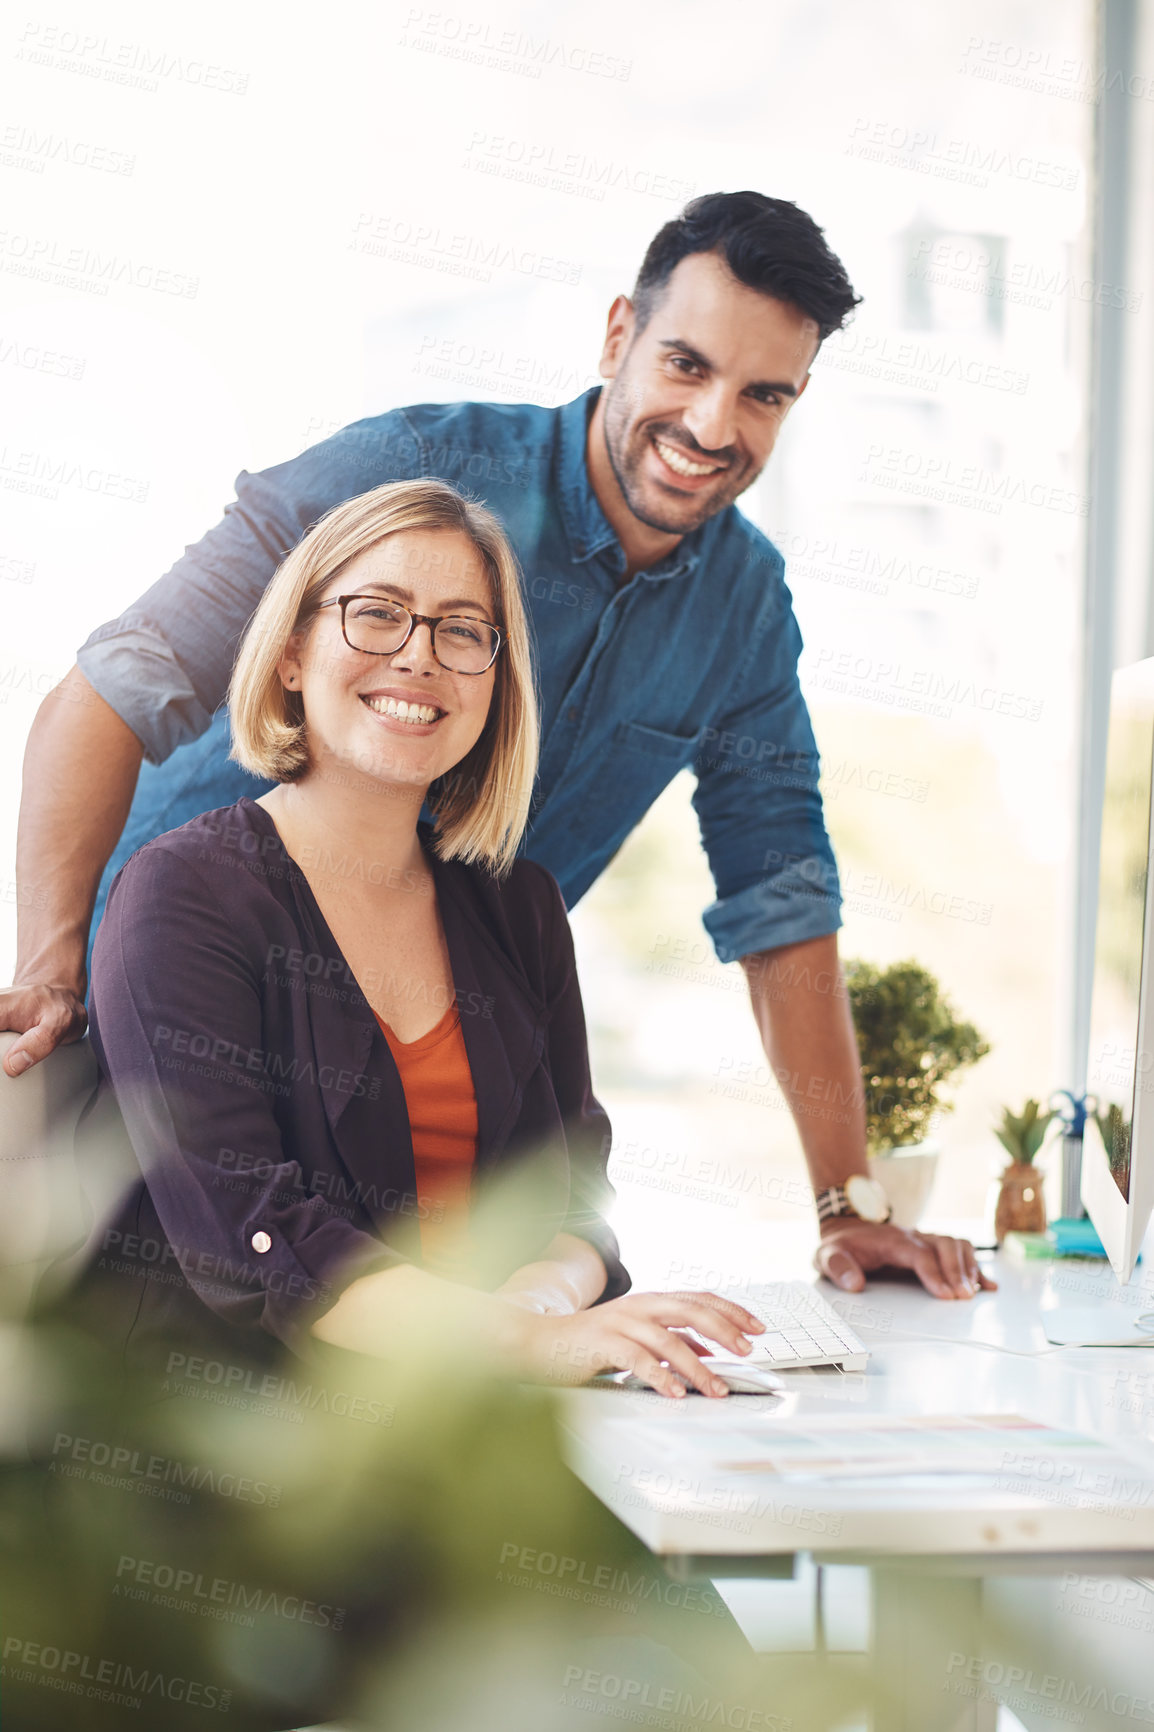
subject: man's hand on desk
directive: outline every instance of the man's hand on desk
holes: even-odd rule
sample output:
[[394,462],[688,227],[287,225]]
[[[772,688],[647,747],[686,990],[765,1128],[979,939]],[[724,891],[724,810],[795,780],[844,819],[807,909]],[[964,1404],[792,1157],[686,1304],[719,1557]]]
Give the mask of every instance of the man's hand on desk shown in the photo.
[[924,1234],[890,1224],[874,1224],[842,1216],[822,1223],[821,1242],[813,1260],[819,1271],[844,1291],[859,1292],[866,1286],[866,1275],[899,1269],[912,1271],[931,1294],[942,1299],[969,1299],[982,1289],[994,1290],[997,1284],[979,1268],[973,1247],[967,1240],[932,1234]]

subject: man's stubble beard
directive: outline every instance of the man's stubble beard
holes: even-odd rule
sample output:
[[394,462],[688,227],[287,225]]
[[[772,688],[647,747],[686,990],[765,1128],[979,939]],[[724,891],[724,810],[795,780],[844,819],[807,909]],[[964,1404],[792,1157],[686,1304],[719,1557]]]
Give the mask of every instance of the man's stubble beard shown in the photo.
[[691,533],[732,504],[757,478],[761,470],[741,471],[735,482],[697,503],[688,499],[677,517],[657,514],[659,508],[645,503],[644,491],[638,477],[651,434],[661,435],[663,431],[675,432],[681,436],[669,438],[669,443],[684,451],[685,430],[673,424],[656,422],[639,429],[635,449],[627,449],[631,394],[625,374],[620,374],[604,388],[603,432],[606,454],[615,479],[630,511],[643,524],[662,533],[681,536]]

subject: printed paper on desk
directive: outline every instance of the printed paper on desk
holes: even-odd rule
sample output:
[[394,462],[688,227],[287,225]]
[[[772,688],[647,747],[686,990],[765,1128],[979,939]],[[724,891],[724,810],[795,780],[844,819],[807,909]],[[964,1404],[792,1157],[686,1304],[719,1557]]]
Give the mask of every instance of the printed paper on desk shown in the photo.
[[741,1459],[717,1459],[722,1471],[765,1473],[788,1479],[819,1479],[940,1474],[985,1474],[1007,1471],[1007,1459],[1059,1452],[1082,1462],[1089,1455],[1113,1454],[1105,1445],[1081,1434],[1059,1431],[1015,1415],[974,1416],[921,1416],[891,1419],[870,1427],[823,1425],[777,1430],[772,1437],[750,1431],[747,1438],[758,1447]]
[[[1144,1504],[1154,1501],[1154,1474],[1144,1460],[1130,1458],[1118,1447],[1078,1433],[1056,1429],[1018,1415],[899,1415],[866,1427],[857,1416],[833,1415],[800,1425],[795,1421],[728,1428],[721,1435],[698,1434],[689,1447],[696,1467],[723,1476],[758,1476],[788,1483],[823,1481],[843,1484],[887,1478],[912,1482],[944,1477],[987,1483],[996,1478],[1001,1484],[1049,1501],[1058,1485],[1066,1494],[1092,1501],[1105,1495],[1103,1486],[1124,1486]],[[668,1452],[673,1439],[661,1435],[662,1452]],[[676,1439],[683,1458],[688,1438]]]

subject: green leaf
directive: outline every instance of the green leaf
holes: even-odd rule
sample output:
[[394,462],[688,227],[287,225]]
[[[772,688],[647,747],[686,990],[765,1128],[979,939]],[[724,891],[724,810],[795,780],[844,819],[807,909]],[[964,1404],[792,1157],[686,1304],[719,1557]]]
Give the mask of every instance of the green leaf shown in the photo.
[[846,963],[846,983],[854,1019],[866,1098],[867,1142],[871,1152],[923,1140],[936,1113],[952,1110],[953,1103],[943,1096],[943,1087],[956,1072],[979,1061],[990,1049],[973,1024],[959,1020],[933,974],[910,959],[883,969],[862,960]]

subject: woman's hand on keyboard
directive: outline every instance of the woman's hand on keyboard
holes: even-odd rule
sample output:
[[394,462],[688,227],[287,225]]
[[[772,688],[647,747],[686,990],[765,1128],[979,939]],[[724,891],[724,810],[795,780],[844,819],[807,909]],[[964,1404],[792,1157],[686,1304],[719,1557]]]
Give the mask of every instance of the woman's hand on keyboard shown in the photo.
[[727,1395],[727,1386],[708,1370],[707,1362],[682,1331],[692,1329],[727,1352],[743,1356],[750,1351],[748,1336],[761,1333],[765,1325],[740,1305],[711,1293],[634,1293],[564,1318],[525,1315],[522,1340],[530,1374],[546,1381],[579,1385],[602,1371],[627,1370],[661,1394],[677,1398],[685,1396],[687,1384],[712,1397]]

